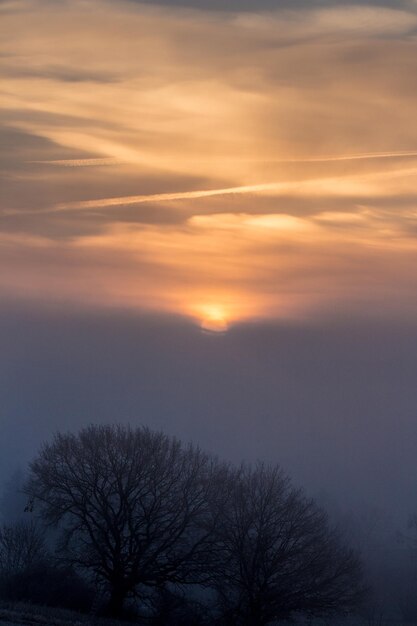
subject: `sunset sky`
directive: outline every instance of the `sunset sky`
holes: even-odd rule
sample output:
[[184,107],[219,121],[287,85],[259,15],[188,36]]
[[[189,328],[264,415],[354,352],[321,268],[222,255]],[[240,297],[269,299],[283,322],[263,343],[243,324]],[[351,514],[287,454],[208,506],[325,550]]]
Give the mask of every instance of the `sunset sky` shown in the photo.
[[[417,1],[348,2],[201,0],[154,2],[87,0],[1,0],[0,5],[1,54],[0,141],[0,314],[2,321],[3,416],[10,439],[25,424],[27,441],[12,454],[23,457],[50,429],[116,419],[137,419],[197,440],[223,454],[279,456],[302,481],[312,473],[307,460],[320,457],[323,441],[329,440],[328,460],[317,473],[316,489],[347,441],[355,467],[396,466],[400,457],[410,461],[417,450],[415,377],[417,328]],[[100,371],[106,358],[117,368],[118,383]],[[147,371],[141,394],[134,386],[135,373]],[[135,342],[143,361],[132,363],[131,347]],[[249,406],[239,389],[253,385]],[[112,382],[116,385],[110,405],[104,399]],[[348,457],[338,475],[350,475]],[[378,472],[369,488],[386,480]],[[239,432],[240,450],[235,450],[233,432]],[[166,404],[155,405],[155,398],[166,394]],[[220,411],[211,405],[218,391]],[[112,349],[102,347],[111,335]]]

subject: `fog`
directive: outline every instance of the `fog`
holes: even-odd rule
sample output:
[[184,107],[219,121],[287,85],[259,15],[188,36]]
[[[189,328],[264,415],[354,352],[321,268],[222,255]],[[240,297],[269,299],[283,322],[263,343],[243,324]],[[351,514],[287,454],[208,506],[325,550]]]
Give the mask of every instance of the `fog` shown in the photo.
[[403,524],[417,508],[415,483],[416,417],[417,329],[412,325],[354,319],[333,321],[240,325],[223,334],[206,333],[189,323],[172,317],[142,316],[124,312],[33,306],[10,302],[1,306],[0,332],[1,342],[1,476],[6,479],[35,455],[40,444],[58,430],[76,430],[89,423],[121,423],[143,424],[198,443],[204,448],[232,461],[262,459],[280,463],[296,482],[312,494],[338,503],[343,508],[380,508]]

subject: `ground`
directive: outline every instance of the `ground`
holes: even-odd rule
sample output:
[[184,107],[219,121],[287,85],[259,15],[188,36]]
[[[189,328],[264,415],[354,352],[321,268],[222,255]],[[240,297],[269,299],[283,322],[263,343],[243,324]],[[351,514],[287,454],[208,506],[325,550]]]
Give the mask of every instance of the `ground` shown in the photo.
[[[45,607],[40,607],[24,604],[16,604],[0,603],[0,626],[126,626],[127,622],[122,622],[97,618],[87,615],[78,614],[70,611]],[[293,621],[292,626],[411,626],[417,622],[404,622],[399,620],[385,619],[381,619],[379,616],[374,619],[358,618],[344,619],[340,620],[333,618],[326,620],[307,621],[302,623],[297,624]]]

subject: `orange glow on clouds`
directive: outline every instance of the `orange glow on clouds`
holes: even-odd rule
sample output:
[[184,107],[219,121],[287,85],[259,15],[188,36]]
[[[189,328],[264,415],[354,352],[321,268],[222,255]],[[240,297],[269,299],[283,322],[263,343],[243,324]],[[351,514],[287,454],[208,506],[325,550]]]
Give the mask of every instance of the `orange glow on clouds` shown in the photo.
[[[43,0],[23,0],[0,3],[1,26],[4,49],[1,133],[8,148],[0,209],[0,296],[71,302],[79,306],[124,307],[184,315],[208,331],[224,332],[236,323],[258,319],[279,319],[351,311],[373,314],[417,315],[417,211],[417,128],[415,121],[417,89],[409,77],[417,74],[417,8],[343,7],[250,13],[210,12],[96,0],[53,3]],[[391,64],[385,59],[388,44]]]

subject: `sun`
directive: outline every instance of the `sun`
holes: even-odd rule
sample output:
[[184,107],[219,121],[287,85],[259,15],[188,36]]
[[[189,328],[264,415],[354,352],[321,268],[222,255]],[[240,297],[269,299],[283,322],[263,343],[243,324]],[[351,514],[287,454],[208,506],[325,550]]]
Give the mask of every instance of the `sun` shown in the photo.
[[199,307],[199,311],[200,325],[203,330],[214,332],[224,332],[228,330],[229,324],[227,312],[223,306],[215,304],[210,304]]

